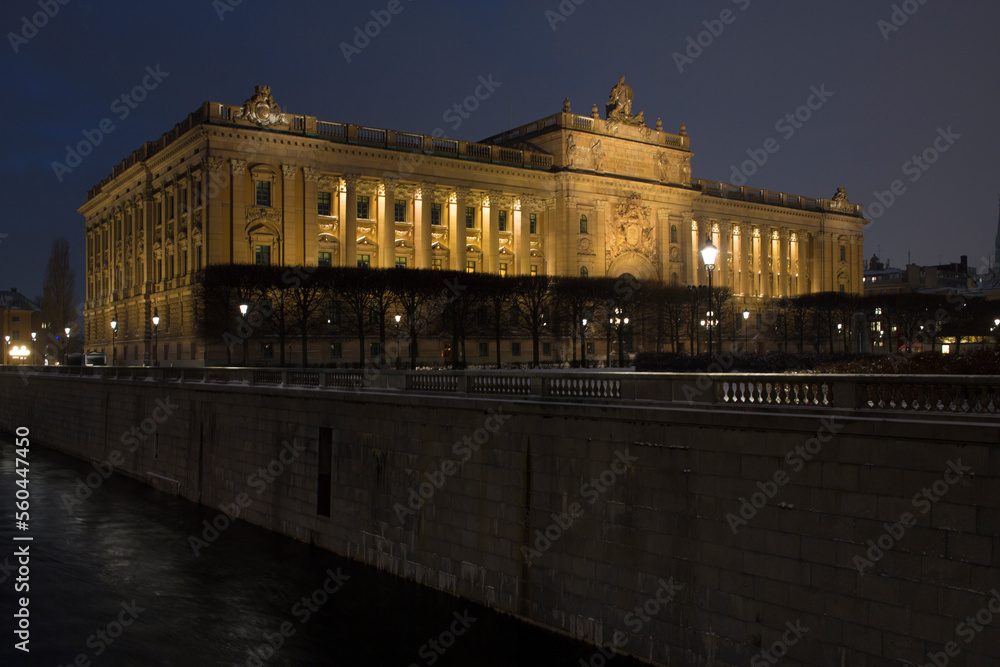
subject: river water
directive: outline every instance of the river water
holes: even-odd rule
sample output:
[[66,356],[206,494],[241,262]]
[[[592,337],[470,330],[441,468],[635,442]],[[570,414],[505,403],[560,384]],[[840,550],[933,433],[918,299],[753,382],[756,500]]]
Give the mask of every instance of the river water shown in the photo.
[[[28,450],[29,530],[17,530],[15,520],[18,485],[13,437],[1,435],[0,446],[0,666],[120,665],[130,667],[362,665],[412,667],[429,665],[500,666],[604,665],[604,659],[593,647],[558,636],[471,603],[423,587],[245,523],[236,522],[196,556],[187,540],[218,512],[154,490],[134,480],[112,475],[86,500],[66,510],[63,494],[72,494],[77,480],[95,471],[89,464],[33,443]],[[15,649],[20,597],[28,596],[29,654]],[[19,584],[16,551],[28,545],[28,580]],[[635,667],[640,663],[620,656],[607,663],[616,667]],[[26,584],[30,590],[15,593],[15,586]],[[29,535],[33,541],[13,541]]]

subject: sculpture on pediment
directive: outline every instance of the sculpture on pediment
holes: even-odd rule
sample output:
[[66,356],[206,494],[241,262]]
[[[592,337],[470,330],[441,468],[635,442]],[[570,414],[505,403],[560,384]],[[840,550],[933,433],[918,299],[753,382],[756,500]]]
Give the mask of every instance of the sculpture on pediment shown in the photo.
[[627,124],[640,126],[644,125],[644,113],[633,116],[632,111],[633,89],[625,83],[625,78],[623,75],[616,86],[612,89],[606,109],[607,122],[621,122]]
[[837,211],[850,212],[854,212],[854,204],[849,201],[846,192],[846,188],[838,187],[836,192],[831,201],[829,206],[831,210]]
[[661,152],[658,157],[657,164],[657,178],[662,182],[666,182],[669,177],[670,163],[668,154],[665,152]]
[[287,120],[282,112],[281,107],[275,103],[270,91],[270,87],[265,85],[257,85],[253,96],[244,102],[243,108],[233,116],[234,120],[245,120],[263,127],[273,125],[287,124]]

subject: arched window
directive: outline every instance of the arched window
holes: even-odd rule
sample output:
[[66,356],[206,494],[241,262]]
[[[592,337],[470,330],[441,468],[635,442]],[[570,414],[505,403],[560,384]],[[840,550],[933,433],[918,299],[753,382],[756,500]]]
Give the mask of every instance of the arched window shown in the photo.
[[586,215],[581,215],[580,220],[580,233],[585,234],[589,233],[588,230],[588,220]]
[[580,277],[585,278],[589,277],[589,272],[586,266],[581,266],[580,271]]
[[677,243],[677,228],[675,224],[670,227],[670,243]]
[[678,284],[679,280],[678,274],[675,272],[671,274],[670,282],[673,286],[674,285]]

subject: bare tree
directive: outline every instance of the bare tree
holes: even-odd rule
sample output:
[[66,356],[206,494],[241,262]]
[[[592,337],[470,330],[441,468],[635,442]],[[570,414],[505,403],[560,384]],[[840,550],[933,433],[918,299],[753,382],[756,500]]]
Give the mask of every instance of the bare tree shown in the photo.
[[76,321],[78,315],[74,299],[75,276],[70,263],[69,243],[63,236],[53,240],[51,252],[46,268],[43,291],[42,306],[42,318],[50,330],[61,331]]

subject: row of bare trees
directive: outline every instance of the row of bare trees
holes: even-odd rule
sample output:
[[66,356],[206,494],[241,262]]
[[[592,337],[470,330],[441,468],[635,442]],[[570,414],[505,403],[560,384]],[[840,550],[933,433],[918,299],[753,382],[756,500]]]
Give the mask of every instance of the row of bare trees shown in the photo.
[[[919,339],[926,348],[959,330],[973,336],[987,321],[992,326],[991,306],[949,295],[900,294],[868,297],[830,292],[772,300],[762,309],[755,307],[752,322],[743,317],[744,304],[723,287],[712,290],[712,313],[709,317],[707,289],[638,281],[628,275],[615,279],[483,274],[405,269],[216,265],[202,270],[195,290],[200,334],[206,342],[222,341],[230,353],[236,343],[258,338],[276,343],[279,364],[286,365],[286,342],[299,339],[302,367],[308,366],[309,338],[356,338],[359,347],[358,362],[365,365],[366,340],[378,340],[379,363],[384,363],[388,339],[406,334],[411,368],[417,365],[419,340],[450,341],[452,367],[464,367],[466,342],[469,338],[493,340],[497,367],[501,366],[501,342],[507,338],[531,339],[533,366],[539,366],[541,341],[569,341],[573,364],[587,364],[587,340],[605,338],[607,365],[616,346],[619,365],[626,357],[625,348],[696,353],[704,351],[709,325],[719,351],[726,340],[734,351],[752,335],[765,349],[870,352],[878,342],[884,351],[906,348]],[[240,314],[239,304],[247,305],[247,315]]]

